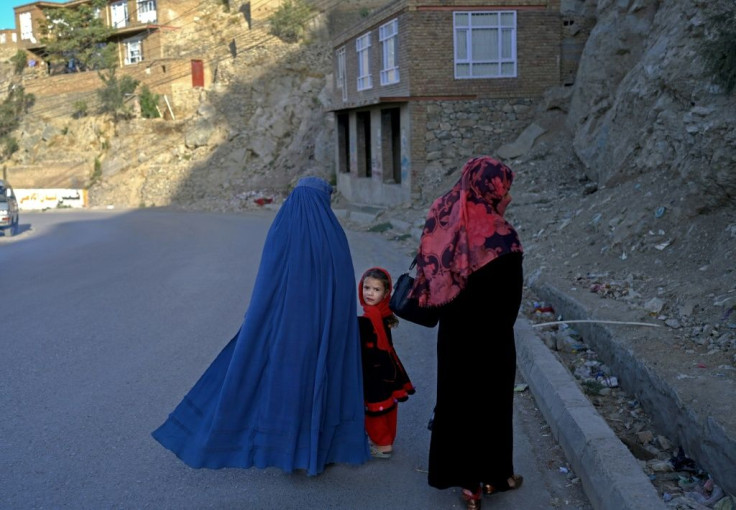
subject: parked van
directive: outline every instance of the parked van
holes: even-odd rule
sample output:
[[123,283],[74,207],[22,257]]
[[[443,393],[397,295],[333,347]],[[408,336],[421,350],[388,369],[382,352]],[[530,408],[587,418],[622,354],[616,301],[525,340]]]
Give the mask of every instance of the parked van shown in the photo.
[[12,187],[9,183],[0,179],[0,231],[5,236],[12,236],[17,234],[19,229],[19,210],[17,200]]

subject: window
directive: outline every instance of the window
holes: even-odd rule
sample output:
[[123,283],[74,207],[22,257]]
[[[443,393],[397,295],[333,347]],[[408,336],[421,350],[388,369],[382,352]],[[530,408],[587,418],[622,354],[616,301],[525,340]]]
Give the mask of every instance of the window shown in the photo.
[[125,65],[132,64],[139,62],[143,60],[142,47],[142,41],[140,37],[135,39],[129,39],[124,42],[125,50]]
[[358,58],[358,67],[357,90],[364,90],[372,88],[372,80],[370,72],[370,55],[369,50],[371,45],[370,40],[370,32],[356,39],[356,50]]
[[346,68],[346,53],[345,46],[336,51],[337,70],[336,79],[337,83],[336,84],[337,88],[342,91],[342,100],[347,102],[347,91]]
[[20,36],[22,40],[29,40],[35,44],[36,41],[33,35],[32,21],[30,11],[19,14]]
[[128,17],[128,13],[127,0],[123,1],[116,2],[110,5],[111,11],[111,20],[113,28],[121,28],[127,26]]
[[380,74],[381,85],[387,85],[399,82],[399,74],[396,51],[397,51],[398,20],[395,19],[379,27],[379,38],[382,48],[382,68]]
[[454,12],[455,78],[460,79],[483,78],[501,78],[516,77],[517,73],[516,34],[516,11],[500,11],[496,12]]
[[157,21],[156,3],[155,0],[138,0],[137,3],[138,20],[142,23],[151,23],[155,24]]

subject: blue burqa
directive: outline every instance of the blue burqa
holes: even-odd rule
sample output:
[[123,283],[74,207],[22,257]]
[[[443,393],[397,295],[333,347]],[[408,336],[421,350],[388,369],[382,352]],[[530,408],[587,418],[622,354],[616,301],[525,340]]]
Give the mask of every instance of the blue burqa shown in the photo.
[[330,206],[331,185],[319,178],[309,177],[300,180],[277,214],[267,236],[249,307],[239,331],[221,352],[164,423],[152,433],[153,437],[192,468],[238,467],[242,468],[275,466],[287,472],[303,468],[310,475],[320,474],[329,463],[361,464],[370,458],[364,423],[361,357],[356,307],[355,274],[346,236]]

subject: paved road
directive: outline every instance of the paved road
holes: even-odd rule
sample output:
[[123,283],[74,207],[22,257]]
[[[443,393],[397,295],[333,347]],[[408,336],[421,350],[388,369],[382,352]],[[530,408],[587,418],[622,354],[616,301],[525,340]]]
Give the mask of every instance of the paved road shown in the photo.
[[[14,238],[0,238],[0,413],[0,509],[70,508],[79,509],[393,509],[462,509],[456,490],[438,491],[425,484],[429,434],[425,427],[434,402],[434,331],[403,322],[394,335],[397,348],[419,392],[400,408],[396,453],[390,461],[374,460],[361,467],[333,466],[317,477],[255,469],[191,470],[150,438],[150,434],[165,418],[239,326],[247,305],[272,211],[243,215],[185,213],[160,210],[128,211],[57,211],[21,214],[21,234]],[[563,471],[567,464],[528,392],[518,394],[516,417],[516,469],[525,476],[524,489],[487,498],[483,508],[510,509],[592,508],[581,490]],[[409,260],[408,254],[380,235],[348,231],[357,276],[367,267],[379,264],[398,276]],[[480,420],[482,413],[493,411],[490,401],[468,416]]]

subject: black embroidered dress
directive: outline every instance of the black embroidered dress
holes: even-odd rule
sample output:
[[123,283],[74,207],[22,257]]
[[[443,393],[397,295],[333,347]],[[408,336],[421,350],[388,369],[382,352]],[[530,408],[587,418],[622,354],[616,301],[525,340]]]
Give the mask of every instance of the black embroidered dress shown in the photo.
[[410,395],[415,393],[415,389],[411,382],[403,365],[394,350],[391,331],[387,324],[387,319],[383,318],[383,326],[390,345],[390,350],[386,351],[378,348],[377,343],[377,336],[369,318],[362,316],[358,318],[361,342],[364,389],[365,410],[368,415],[378,415],[383,414],[391,410],[400,402],[406,401]]

